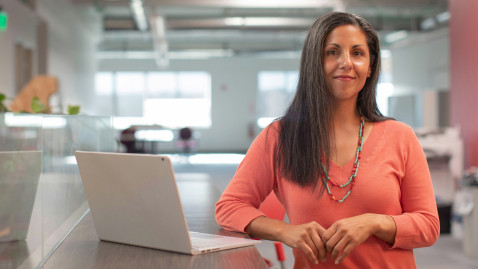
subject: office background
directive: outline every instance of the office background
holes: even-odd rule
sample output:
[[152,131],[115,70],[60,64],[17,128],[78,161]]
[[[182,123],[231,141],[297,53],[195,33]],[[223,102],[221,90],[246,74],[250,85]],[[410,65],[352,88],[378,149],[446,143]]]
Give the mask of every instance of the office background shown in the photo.
[[[49,100],[54,113],[65,113],[68,105],[80,105],[83,115],[113,116],[116,140],[120,140],[121,131],[132,125],[145,126],[156,124],[170,133],[145,133],[144,140],[158,144],[146,150],[155,153],[180,153],[177,142],[178,130],[184,126],[192,127],[195,135],[194,153],[244,153],[263,125],[282,112],[292,94],[299,64],[300,51],[307,27],[319,16],[334,10],[343,10],[365,16],[377,30],[381,39],[383,63],[383,73],[377,95],[382,112],[410,124],[419,132],[436,131],[443,127],[450,127],[457,131],[463,144],[461,164],[463,169],[478,165],[478,124],[474,118],[478,113],[478,89],[477,51],[478,37],[478,0],[397,1],[350,0],[336,1],[266,1],[260,4],[253,1],[193,1],[145,0],[141,1],[111,0],[0,0],[1,10],[8,15],[8,25],[0,34],[0,92],[12,98],[36,75],[46,74],[58,78],[59,90]],[[146,30],[141,30],[140,14],[135,16],[135,6],[141,4],[146,20]],[[221,188],[228,182],[218,178],[216,182]],[[117,142],[117,150],[125,151],[124,146]],[[230,175],[230,170],[219,175]]]
[[[246,8],[248,4],[237,4],[201,1],[192,6],[192,2],[145,1],[144,5],[145,15],[150,16],[161,14],[171,29],[166,29],[165,39],[169,47],[169,65],[157,66],[159,51],[150,30],[152,22],[146,31],[136,30],[133,13],[127,1],[34,1],[34,9],[28,7],[29,1],[2,1],[2,8],[8,11],[8,29],[2,32],[0,73],[3,93],[13,98],[25,83],[16,73],[18,47],[31,51],[31,76],[38,74],[51,74],[59,79],[59,92],[52,100],[52,109],[63,110],[69,104],[79,104],[83,113],[91,115],[142,116],[147,95],[143,88],[140,93],[120,89],[112,97],[95,91],[95,75],[99,72],[161,72],[202,71],[210,75],[210,126],[201,129],[200,151],[245,151],[251,141],[250,128],[258,129],[254,123],[258,117],[258,76],[260,71],[297,71],[302,41],[308,26],[315,18],[328,11],[342,9],[364,15],[377,29],[381,37],[384,60],[384,75],[381,82],[387,84],[378,94],[389,96],[406,96],[412,99],[398,98],[395,102],[405,102],[408,107],[400,110],[382,111],[417,127],[436,127],[440,124],[460,126],[467,146],[472,144],[471,136],[476,133],[476,124],[466,120],[467,114],[473,114],[474,105],[462,106],[475,95],[473,79],[473,67],[467,68],[477,56],[465,46],[472,43],[476,30],[465,28],[474,25],[472,7],[475,1],[451,1],[448,9],[448,1],[426,1],[372,5],[366,1],[340,1],[342,6],[326,1],[284,5],[289,8],[273,8],[274,4],[264,4],[270,8]],[[299,26],[271,26],[274,22],[264,22],[265,26],[240,27],[225,23],[226,19],[237,19],[241,16],[260,17],[270,16],[274,19],[290,19]],[[450,105],[435,111],[447,110],[438,116],[427,114],[426,96],[430,92],[443,92]],[[466,146],[466,167],[476,163],[476,150]],[[458,77],[463,74],[463,78],[453,79],[452,73]],[[471,111],[460,112],[464,106]],[[446,14],[457,19],[450,21]],[[150,4],[156,2],[156,7],[152,9]],[[442,14],[440,21],[434,17]],[[430,18],[433,25],[426,24]]]

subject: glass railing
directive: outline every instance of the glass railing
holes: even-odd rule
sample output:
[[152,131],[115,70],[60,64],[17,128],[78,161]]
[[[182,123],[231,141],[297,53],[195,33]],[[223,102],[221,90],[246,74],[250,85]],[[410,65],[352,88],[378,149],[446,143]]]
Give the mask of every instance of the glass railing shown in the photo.
[[22,114],[5,113],[0,116],[0,268],[38,268],[56,248],[62,240],[88,210],[88,206],[74,156],[75,150],[112,152],[117,150],[118,144],[116,140],[111,117]]

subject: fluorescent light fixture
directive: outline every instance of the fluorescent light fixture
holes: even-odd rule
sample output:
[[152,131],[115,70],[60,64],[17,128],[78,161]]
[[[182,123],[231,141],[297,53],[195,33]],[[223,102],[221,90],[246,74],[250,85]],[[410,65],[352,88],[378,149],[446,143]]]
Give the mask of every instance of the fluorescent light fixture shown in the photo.
[[289,27],[293,26],[304,27],[308,27],[312,25],[315,20],[314,19],[294,18],[286,18],[280,17],[276,18],[270,17],[247,17],[249,18],[245,18],[245,26],[249,26],[251,27],[258,26],[256,27],[267,26],[280,26]]
[[227,17],[229,18],[225,18],[225,24],[231,26],[244,26],[245,24],[245,19],[241,17]]
[[436,20],[440,23],[444,23],[450,20],[450,16],[451,16],[449,11],[445,11],[445,12],[438,14],[435,16]]
[[152,51],[101,51],[96,53],[97,58],[100,59],[154,59],[156,53]]
[[403,39],[407,38],[409,34],[408,35],[408,31],[404,30],[402,30],[400,31],[394,32],[389,34],[384,37],[385,41],[389,43],[393,43]]
[[158,66],[160,67],[169,66],[168,44],[166,38],[166,24],[165,20],[163,16],[155,16],[151,18],[151,32],[153,36],[153,45],[155,49],[155,59]]
[[[179,3],[184,2],[189,2],[193,3],[198,6],[210,6],[212,2],[218,8],[302,8],[306,9],[329,8],[333,8],[335,11],[339,8],[343,8],[344,4],[344,0],[292,0],[249,0],[223,0],[221,1],[178,1]],[[174,3],[175,1],[163,1],[158,2],[169,2]]]
[[[230,57],[234,56],[234,51],[231,49],[199,49],[197,50],[193,50],[171,51],[167,53],[167,59],[205,59],[219,57]],[[158,54],[157,52],[149,51],[103,51],[96,54],[98,59],[154,59],[159,60],[160,57],[156,58]]]
[[169,58],[174,59],[205,59],[217,57],[230,57],[234,55],[234,51],[230,49],[205,49],[203,50],[200,49],[196,50],[192,50],[174,51],[170,51],[168,55],[169,55]]
[[259,27],[294,27],[292,26],[301,27],[308,27],[312,25],[315,19],[299,18],[273,17],[229,17],[224,19],[224,24],[228,26],[236,26]]
[[163,16],[154,16],[152,20],[152,24],[154,29],[154,33],[159,40],[165,39],[166,37],[166,24],[165,20]]
[[140,31],[146,31],[148,27],[145,12],[143,6],[143,1],[141,0],[131,0],[130,4],[133,14],[134,19],[137,26]]

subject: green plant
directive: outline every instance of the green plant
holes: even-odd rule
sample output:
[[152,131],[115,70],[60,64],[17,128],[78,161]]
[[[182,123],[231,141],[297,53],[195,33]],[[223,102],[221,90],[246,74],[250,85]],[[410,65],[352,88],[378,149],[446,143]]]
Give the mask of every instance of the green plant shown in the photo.
[[[35,96],[32,101],[31,104],[31,108],[34,114],[35,113],[48,113],[49,111],[49,107],[42,102],[39,98]],[[77,105],[68,105],[67,113],[70,115],[75,115],[79,114],[81,106]],[[6,106],[7,105],[4,105],[3,101],[7,99],[5,95],[6,94],[0,93],[0,113],[6,112],[10,112],[9,111]],[[30,112],[24,111],[19,112],[22,113],[28,113]]]
[[0,113],[7,112],[8,112],[8,111],[7,107],[3,104],[3,102],[6,98],[6,96],[4,94],[0,93]]
[[79,114],[80,110],[80,106],[76,105],[68,105],[68,107],[67,111],[69,115],[75,115]]
[[46,113],[48,110],[48,106],[47,106],[41,102],[38,97],[35,96],[32,101],[31,106],[32,111],[35,113]]

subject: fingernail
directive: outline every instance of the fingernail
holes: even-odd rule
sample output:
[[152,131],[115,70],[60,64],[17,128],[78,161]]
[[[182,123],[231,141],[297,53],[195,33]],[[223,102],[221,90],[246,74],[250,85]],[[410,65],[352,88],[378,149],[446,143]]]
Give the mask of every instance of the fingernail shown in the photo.
[[326,262],[326,258],[325,256],[322,260],[322,262]]
[[314,263],[317,264],[318,264],[318,260],[315,260]]
[[339,259],[335,260],[335,263],[336,265],[340,263]]

